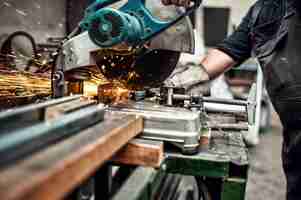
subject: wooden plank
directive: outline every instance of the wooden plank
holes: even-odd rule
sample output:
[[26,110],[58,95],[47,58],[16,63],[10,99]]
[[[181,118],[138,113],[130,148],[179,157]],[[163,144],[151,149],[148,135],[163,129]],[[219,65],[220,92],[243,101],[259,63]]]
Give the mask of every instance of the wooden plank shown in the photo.
[[45,150],[35,154],[29,158],[18,163],[14,166],[0,171],[0,195],[1,199],[10,200],[52,200],[61,199],[76,187],[80,185],[86,178],[90,176],[106,161],[123,146],[130,140],[143,130],[143,119],[135,116],[115,115],[109,115],[104,118],[106,118],[104,122],[98,124],[68,139],[50,147]]
[[134,165],[140,166],[151,167],[159,168],[164,158],[163,142],[147,140],[137,139],[135,139],[131,141],[116,154],[114,156],[111,160],[115,163]]

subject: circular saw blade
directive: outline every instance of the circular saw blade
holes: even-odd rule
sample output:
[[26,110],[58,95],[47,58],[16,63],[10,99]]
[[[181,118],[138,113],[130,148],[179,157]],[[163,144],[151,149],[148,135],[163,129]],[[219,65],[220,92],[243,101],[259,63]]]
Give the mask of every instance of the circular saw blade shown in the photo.
[[158,87],[168,78],[175,68],[178,62],[180,56],[180,52],[173,51],[169,50],[153,50],[143,53],[135,54],[135,53],[123,50],[106,49],[99,52],[99,56],[96,56],[96,63],[99,68],[104,76],[108,79],[112,81],[118,81],[128,88],[134,90],[141,89],[145,87]]
[[133,65],[133,66],[138,75],[139,73],[139,79],[137,80],[138,84],[141,84],[145,86],[156,87],[162,85],[165,80],[169,77],[176,67],[180,57],[180,52],[169,50],[157,49],[159,50],[152,50],[144,54],[135,61]]

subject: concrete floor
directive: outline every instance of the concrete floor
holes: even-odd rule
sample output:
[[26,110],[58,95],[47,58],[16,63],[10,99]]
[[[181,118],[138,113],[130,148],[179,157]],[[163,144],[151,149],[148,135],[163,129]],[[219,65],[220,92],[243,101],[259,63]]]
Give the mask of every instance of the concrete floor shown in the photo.
[[260,144],[256,148],[250,149],[250,159],[251,165],[249,173],[249,180],[247,188],[247,196],[246,200],[284,200],[285,198],[286,185],[282,169],[281,158],[281,150],[282,134],[281,130],[280,123],[274,113],[273,122],[273,128],[268,132],[261,135]]

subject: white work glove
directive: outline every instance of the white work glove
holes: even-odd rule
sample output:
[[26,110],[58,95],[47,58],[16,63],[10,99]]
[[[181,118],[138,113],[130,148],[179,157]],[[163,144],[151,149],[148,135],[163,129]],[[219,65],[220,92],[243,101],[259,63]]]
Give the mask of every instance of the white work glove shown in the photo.
[[204,67],[201,65],[196,65],[192,64],[176,69],[175,72],[165,81],[165,85],[169,87],[179,87],[184,88],[188,90],[197,85],[201,83],[205,83],[209,82],[210,79],[208,74]]

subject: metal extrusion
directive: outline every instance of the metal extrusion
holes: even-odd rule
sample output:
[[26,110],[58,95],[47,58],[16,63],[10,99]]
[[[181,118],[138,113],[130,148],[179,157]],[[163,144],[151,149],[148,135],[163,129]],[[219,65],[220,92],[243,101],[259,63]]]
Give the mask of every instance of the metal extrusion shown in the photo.
[[47,101],[43,103],[38,104],[34,104],[22,107],[15,109],[11,109],[1,112],[0,113],[0,136],[4,133],[13,130],[22,129],[35,124],[42,122],[44,119],[45,110],[49,107],[68,102],[80,99],[81,95],[74,95],[76,96],[71,96],[59,99]]
[[[70,136],[99,122],[104,119],[104,107],[100,105],[96,105],[85,108],[76,111],[69,114],[63,115],[57,118],[49,120],[44,120],[39,123],[34,123],[30,126],[23,128],[17,128],[16,130],[8,129],[9,130],[3,129],[0,138],[0,166],[4,166],[25,156],[41,149],[60,140]],[[12,120],[16,123],[17,123],[17,120]],[[36,108],[39,109],[39,106]],[[45,105],[41,106],[44,107]]]

